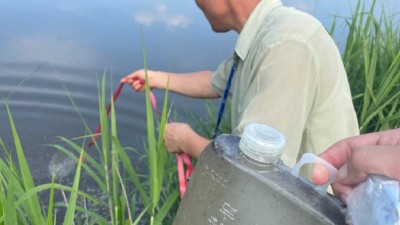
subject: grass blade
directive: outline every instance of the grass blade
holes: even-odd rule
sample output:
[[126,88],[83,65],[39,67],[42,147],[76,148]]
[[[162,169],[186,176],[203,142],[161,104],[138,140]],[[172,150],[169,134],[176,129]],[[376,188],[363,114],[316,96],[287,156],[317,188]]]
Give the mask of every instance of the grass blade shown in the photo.
[[[10,110],[6,103],[6,107],[13,136],[14,140],[15,148],[17,152],[19,165],[20,167],[22,178],[22,182],[24,186],[25,190],[29,190],[35,187],[32,176],[23,151],[19,136],[16,129]],[[38,196],[31,196],[27,201],[27,203],[29,210],[26,212],[28,216],[34,224],[45,224],[44,218],[43,218],[41,210],[41,206]]]
[[82,162],[83,153],[84,149],[82,149],[81,152],[78,163],[74,180],[72,190],[68,204],[67,211],[64,218],[64,225],[69,225],[74,224],[74,220],[76,205],[76,201],[77,201],[80,177],[81,168]]

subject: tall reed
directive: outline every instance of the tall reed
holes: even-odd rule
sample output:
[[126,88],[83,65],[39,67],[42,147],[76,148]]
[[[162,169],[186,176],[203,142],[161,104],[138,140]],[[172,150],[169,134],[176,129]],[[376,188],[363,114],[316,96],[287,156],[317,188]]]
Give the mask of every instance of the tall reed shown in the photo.
[[[18,166],[14,164],[10,150],[6,148],[3,141],[0,138],[0,146],[5,156],[6,160],[0,158],[0,182],[1,186],[0,197],[0,224],[8,225],[11,224],[25,225],[36,224],[53,224],[53,202],[52,202],[55,189],[62,190],[82,196],[91,200],[96,200],[78,190],[76,186],[72,187],[54,183],[54,178],[52,183],[47,184],[35,185],[23,151],[20,139],[9,108],[7,104],[5,104],[9,118],[9,122],[14,143],[14,147],[17,155]],[[50,202],[48,206],[48,213],[45,212],[43,203],[39,199],[39,193],[50,190]],[[74,203],[70,201],[70,208],[73,208]],[[75,183],[78,181],[75,178]]]
[[344,64],[347,72],[353,96],[353,100],[359,122],[361,133],[397,128],[400,124],[400,55],[399,24],[394,15],[389,16],[386,14],[384,5],[379,18],[376,18],[376,0],[373,1],[369,9],[366,9],[365,1],[360,0],[357,5],[351,18],[345,20],[349,31],[343,57]]
[[[116,115],[112,102],[110,119],[107,118],[106,106],[105,75],[104,73],[99,99],[99,106],[101,130],[100,143],[95,145],[101,159],[95,159],[90,153],[85,151],[84,144],[79,145],[72,140],[60,137],[63,144],[50,145],[77,161],[73,184],[69,186],[56,183],[54,175],[51,183],[35,186],[22,147],[20,140],[9,109],[6,105],[15,146],[17,152],[19,169],[14,164],[10,153],[0,138],[0,147],[3,151],[7,160],[0,159],[0,224],[69,224],[150,224],[155,225],[171,223],[177,207],[179,196],[176,174],[176,167],[172,156],[165,151],[163,139],[163,132],[167,119],[167,108],[168,96],[166,91],[161,117],[159,121],[154,115],[150,104],[149,90],[147,86],[146,97],[148,138],[144,149],[149,170],[142,174],[137,172],[128,152],[120,143],[117,136]],[[96,196],[81,191],[80,183],[82,171],[90,175],[100,191],[106,195],[106,202],[102,202]],[[49,193],[49,201],[46,213],[43,204],[40,200],[39,193],[44,192]],[[108,214],[100,214],[86,205],[95,205],[108,209]],[[67,198],[63,201],[55,201],[54,196],[57,191],[62,192]],[[65,207],[65,213],[63,218],[54,213],[58,207]],[[93,133],[81,138],[83,139],[87,137],[94,138]],[[87,161],[82,163],[83,156]],[[71,97],[72,104],[77,107]]]
[[[144,224],[150,224],[154,225],[163,224],[167,221],[171,222],[172,216],[177,207],[179,195],[176,179],[174,175],[176,169],[172,156],[165,151],[163,136],[163,132],[167,119],[167,112],[168,92],[166,91],[162,113],[160,121],[154,116],[150,101],[150,94],[148,85],[146,89],[147,141],[144,148],[147,161],[146,165],[148,170],[143,174],[137,172],[128,152],[120,143],[118,139],[116,121],[116,114],[112,103],[110,119],[107,118],[106,105],[105,76],[104,74],[99,99],[99,106],[101,129],[101,144],[95,146],[100,153],[100,160],[95,160],[91,155],[86,152],[82,152],[82,147],[67,139],[61,138],[71,148],[77,152],[81,152],[86,159],[86,163],[81,165],[83,168],[97,184],[101,192],[106,195],[107,203],[93,202],[108,209],[108,214],[103,216],[81,206],[75,209],[88,216],[81,222],[85,224],[138,224],[142,221],[148,221]],[[68,149],[59,145],[53,146],[67,154],[70,154]],[[69,204],[66,208],[68,213],[71,207]],[[137,214],[138,208],[140,213]]]
[[19,170],[15,165],[12,158],[1,139],[0,140],[0,144],[7,158],[7,161],[0,159],[0,171],[1,169],[0,177],[1,181],[0,202],[1,211],[0,224],[28,224],[32,223],[37,224],[45,224],[46,218],[42,210],[42,206],[35,191],[35,187],[26,159],[23,153],[22,146],[8,106],[6,103],[7,114],[8,112],[10,126],[14,141],[14,146],[17,153],[19,168]]

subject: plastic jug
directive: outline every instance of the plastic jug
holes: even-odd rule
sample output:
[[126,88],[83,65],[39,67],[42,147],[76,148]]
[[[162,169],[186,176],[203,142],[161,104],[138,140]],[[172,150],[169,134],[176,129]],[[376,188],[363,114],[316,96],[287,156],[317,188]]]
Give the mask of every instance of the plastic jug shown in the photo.
[[185,194],[181,202],[173,225],[262,225],[267,224],[278,225],[291,224],[295,225],[328,224],[345,224],[345,209],[340,201],[329,195],[321,193],[309,182],[302,178],[293,176],[290,169],[279,160],[286,140],[283,135],[269,126],[258,124],[248,124],[245,129],[242,138],[232,135],[221,135],[208,145],[197,162],[194,172],[191,177]]

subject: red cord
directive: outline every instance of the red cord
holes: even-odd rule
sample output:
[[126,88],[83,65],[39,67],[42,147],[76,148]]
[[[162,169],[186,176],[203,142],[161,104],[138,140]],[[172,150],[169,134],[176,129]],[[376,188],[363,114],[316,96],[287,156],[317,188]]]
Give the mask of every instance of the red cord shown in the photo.
[[[97,140],[101,131],[101,124],[99,124],[93,136],[93,137],[85,149],[87,151]],[[118,87],[113,96],[113,102],[115,103],[119,96],[124,85],[124,83],[120,83],[119,87]],[[109,103],[107,107],[107,116],[109,116],[111,109],[111,103]],[[82,160],[83,163],[84,161],[85,163],[86,159],[83,155]]]
[[[188,180],[190,176],[193,171],[193,168],[191,160],[191,156],[186,153],[181,153],[177,154],[177,166],[179,183],[180,193],[181,199],[185,193],[186,187],[188,184]],[[97,140],[101,131],[101,124],[99,124],[93,136],[93,137],[85,149],[87,151]],[[115,92],[113,96],[113,102],[115,103],[117,100],[125,83],[121,83]],[[111,102],[107,107],[107,116],[109,116],[111,109]],[[157,114],[161,115],[161,112],[157,109],[155,104],[153,104],[153,110],[155,110]],[[82,161],[85,163],[86,159],[83,155]],[[150,94],[155,100],[153,93],[150,92]],[[186,173],[185,170],[184,165],[182,164],[185,164],[186,169]]]

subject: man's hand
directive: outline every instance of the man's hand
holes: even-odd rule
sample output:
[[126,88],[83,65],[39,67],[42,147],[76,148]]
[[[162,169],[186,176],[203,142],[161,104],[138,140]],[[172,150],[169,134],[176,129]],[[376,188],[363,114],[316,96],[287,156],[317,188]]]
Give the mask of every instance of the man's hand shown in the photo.
[[[146,71],[143,69],[134,72],[126,76],[119,81],[122,83],[128,83],[134,90],[139,91],[144,91],[145,89],[145,83]],[[150,88],[155,88],[159,87],[156,84],[157,82],[155,77],[157,72],[149,70],[147,70],[148,82]],[[157,75],[157,79],[161,79],[162,77]]]
[[210,141],[200,136],[194,131],[190,127],[190,126],[184,123],[168,123],[165,128],[164,133],[164,143],[168,152],[173,153],[178,153],[185,152],[194,157],[198,158],[206,146]]

